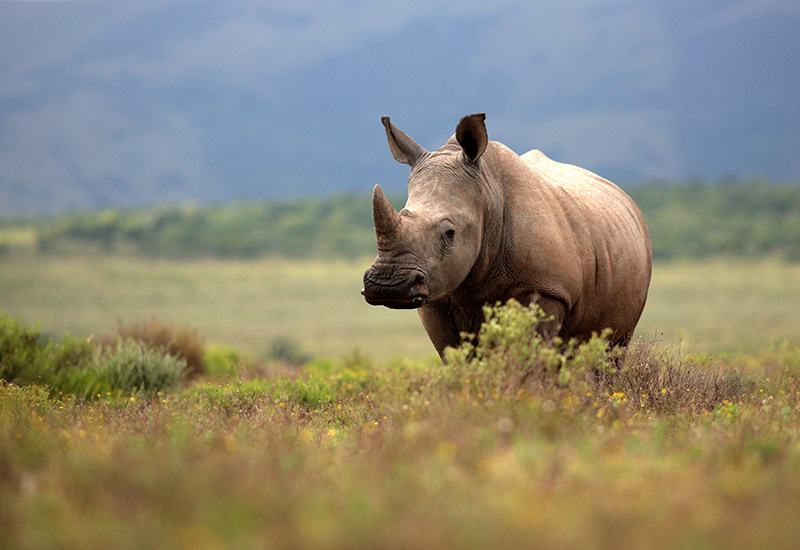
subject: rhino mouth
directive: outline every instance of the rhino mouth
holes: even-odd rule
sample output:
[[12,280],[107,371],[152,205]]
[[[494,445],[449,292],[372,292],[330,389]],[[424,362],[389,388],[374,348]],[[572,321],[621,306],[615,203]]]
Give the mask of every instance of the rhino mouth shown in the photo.
[[415,309],[424,305],[427,301],[427,297],[418,296],[411,298],[385,298],[370,296],[362,289],[362,294],[365,298],[366,302],[371,305],[387,307],[391,309]]
[[364,287],[361,292],[365,299],[370,305],[383,306],[393,309],[415,309],[427,304],[429,294],[425,276],[417,272],[409,274],[399,283],[389,283],[384,279],[378,277],[375,270],[371,269],[365,273],[364,282]]

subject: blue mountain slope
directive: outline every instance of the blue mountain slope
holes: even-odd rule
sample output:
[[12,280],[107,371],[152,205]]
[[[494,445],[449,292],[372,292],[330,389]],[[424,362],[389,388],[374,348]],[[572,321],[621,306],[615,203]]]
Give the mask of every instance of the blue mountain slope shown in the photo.
[[0,3],[0,214],[195,200],[291,196],[369,189],[378,182],[395,192],[401,190],[408,172],[388,155],[379,116],[386,114],[428,149],[439,146],[450,136],[460,115],[486,110],[490,136],[521,152],[536,146],[555,159],[582,165],[624,185],[650,179],[760,175],[777,180],[800,180],[800,8],[794,0],[692,3],[571,0],[559,3],[506,1],[492,3],[411,1],[392,5],[352,3],[260,3],[248,1],[158,0],[131,2],[101,1]]

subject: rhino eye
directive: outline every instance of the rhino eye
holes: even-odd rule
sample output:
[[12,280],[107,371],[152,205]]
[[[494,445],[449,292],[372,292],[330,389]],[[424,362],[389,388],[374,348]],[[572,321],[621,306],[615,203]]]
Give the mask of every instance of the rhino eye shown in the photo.
[[445,222],[441,228],[440,226],[440,241],[444,251],[446,252],[450,250],[454,244],[455,236],[455,230],[450,222]]

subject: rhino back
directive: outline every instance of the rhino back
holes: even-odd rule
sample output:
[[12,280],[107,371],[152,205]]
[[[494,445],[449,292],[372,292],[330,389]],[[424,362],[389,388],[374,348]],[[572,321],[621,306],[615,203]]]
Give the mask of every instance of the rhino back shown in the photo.
[[515,269],[543,294],[552,293],[566,304],[567,311],[561,336],[586,338],[593,332],[611,326],[621,338],[630,335],[638,321],[645,303],[651,274],[651,252],[649,235],[642,215],[635,203],[616,185],[585,169],[553,161],[535,149],[520,157],[523,166],[514,170],[515,176],[506,180],[506,200],[511,206],[507,234],[511,235]]

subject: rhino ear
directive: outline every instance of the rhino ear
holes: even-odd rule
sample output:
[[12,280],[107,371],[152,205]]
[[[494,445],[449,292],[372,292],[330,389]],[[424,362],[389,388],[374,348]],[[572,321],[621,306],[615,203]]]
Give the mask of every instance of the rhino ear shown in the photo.
[[476,114],[468,115],[461,119],[456,129],[456,139],[461,146],[467,160],[473,163],[477,162],[485,150],[488,143],[488,137],[485,125],[485,113],[480,113]]
[[399,162],[406,164],[413,167],[420,158],[428,153],[427,151],[406,134],[392,125],[388,116],[382,116],[381,121],[385,127],[390,149],[394,158]]

